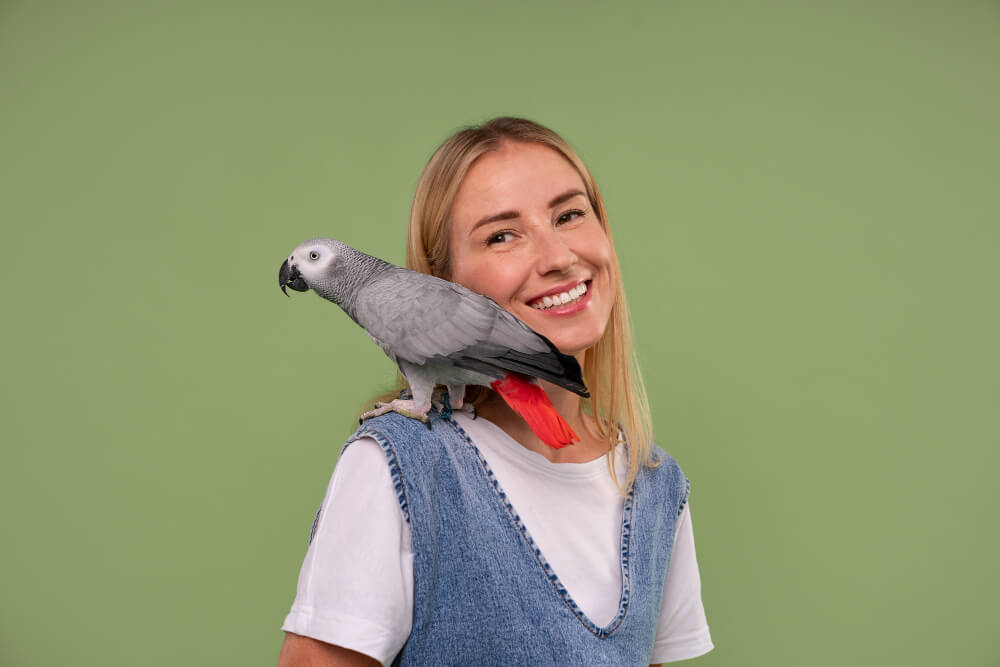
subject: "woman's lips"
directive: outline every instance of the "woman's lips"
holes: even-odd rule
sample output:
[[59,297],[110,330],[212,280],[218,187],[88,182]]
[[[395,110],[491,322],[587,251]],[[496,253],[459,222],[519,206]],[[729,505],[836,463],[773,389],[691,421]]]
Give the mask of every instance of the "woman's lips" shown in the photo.
[[552,296],[567,292],[582,285],[583,283],[588,282],[589,279],[576,279],[566,283],[563,285],[553,288],[530,300],[529,299],[529,304],[533,304],[539,301],[546,296]]
[[[590,280],[580,283],[586,287],[586,291],[579,300],[565,304],[543,308],[536,308],[529,303],[529,307],[536,311],[549,315],[560,316],[572,314],[584,309],[591,299],[592,291],[592,285]],[[533,303],[537,303],[540,299],[536,299]]]

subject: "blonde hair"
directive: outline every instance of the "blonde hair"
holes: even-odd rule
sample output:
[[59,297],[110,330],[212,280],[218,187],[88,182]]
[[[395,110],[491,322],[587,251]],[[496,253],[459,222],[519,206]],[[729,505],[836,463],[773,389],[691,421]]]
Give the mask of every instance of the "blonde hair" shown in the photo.
[[[654,467],[660,464],[654,461],[651,418],[645,389],[635,354],[624,287],[603,201],[591,173],[578,155],[561,136],[540,124],[522,118],[498,117],[481,125],[466,128],[452,135],[431,156],[418,181],[412,205],[408,231],[406,263],[408,269],[447,278],[449,274],[448,226],[451,209],[462,181],[473,163],[484,154],[497,150],[506,141],[542,144],[558,152],[570,162],[583,180],[588,198],[609,240],[611,248],[611,266],[615,295],[608,325],[598,342],[585,353],[583,376],[591,395],[583,405],[595,418],[599,432],[607,442],[607,460],[612,479],[618,484],[614,453],[619,440],[619,428],[624,431],[629,467],[625,485],[619,487],[624,495],[632,486],[641,466]],[[477,405],[486,398],[490,389],[471,385],[466,392],[466,402]],[[394,398],[405,385],[405,379],[399,375],[399,387],[379,399]]]

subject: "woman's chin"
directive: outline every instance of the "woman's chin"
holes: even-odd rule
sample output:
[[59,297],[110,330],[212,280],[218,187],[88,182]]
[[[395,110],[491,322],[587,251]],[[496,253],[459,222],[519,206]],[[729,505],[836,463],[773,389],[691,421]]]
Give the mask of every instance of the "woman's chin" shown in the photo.
[[581,340],[577,339],[569,340],[557,336],[553,337],[546,336],[557,348],[564,355],[576,357],[581,364],[586,352],[590,349],[597,343],[599,339],[592,340]]

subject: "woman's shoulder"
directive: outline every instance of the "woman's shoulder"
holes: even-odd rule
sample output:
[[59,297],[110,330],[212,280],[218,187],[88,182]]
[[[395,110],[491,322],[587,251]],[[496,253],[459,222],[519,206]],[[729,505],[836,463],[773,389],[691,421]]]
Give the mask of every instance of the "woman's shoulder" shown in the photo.
[[452,457],[462,436],[436,410],[432,409],[426,422],[394,412],[390,412],[365,420],[346,441],[341,452],[341,456],[359,440],[364,439],[375,442],[381,449],[396,483],[403,467],[412,474],[420,474],[420,470],[434,470],[442,460]]
[[[421,421],[391,412],[364,421],[347,439],[341,450],[337,465],[338,473],[354,479],[356,483],[369,483],[374,486],[392,490],[406,523],[410,523],[410,505],[403,477],[411,481],[414,476],[421,477],[420,467],[411,464],[412,459],[421,460],[420,456],[412,456],[410,450],[426,438],[428,429]],[[427,447],[423,447],[425,460]]]
[[654,441],[651,445],[651,457],[659,467],[666,467],[669,469],[674,469],[679,470],[681,467],[678,461],[665,449],[660,446]]
[[682,512],[687,503],[690,490],[690,481],[678,462],[670,453],[658,446],[653,442],[650,454],[652,465],[642,467],[637,478],[637,483],[641,480],[645,484],[656,490],[657,495],[661,496],[666,501],[676,506],[678,515]]

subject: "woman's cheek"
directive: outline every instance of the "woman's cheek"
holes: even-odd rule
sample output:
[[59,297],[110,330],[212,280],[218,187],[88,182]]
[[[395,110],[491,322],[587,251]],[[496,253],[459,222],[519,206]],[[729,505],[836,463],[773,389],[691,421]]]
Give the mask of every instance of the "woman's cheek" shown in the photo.
[[488,248],[484,251],[455,254],[453,267],[452,280],[476,292],[490,297],[502,305],[509,305],[516,299],[528,280],[531,268],[530,257],[526,258],[519,247],[501,251]]
[[491,266],[480,275],[480,280],[483,289],[482,293],[486,294],[500,303],[509,303],[515,291],[512,287],[512,282],[507,268],[502,265],[497,266]]

